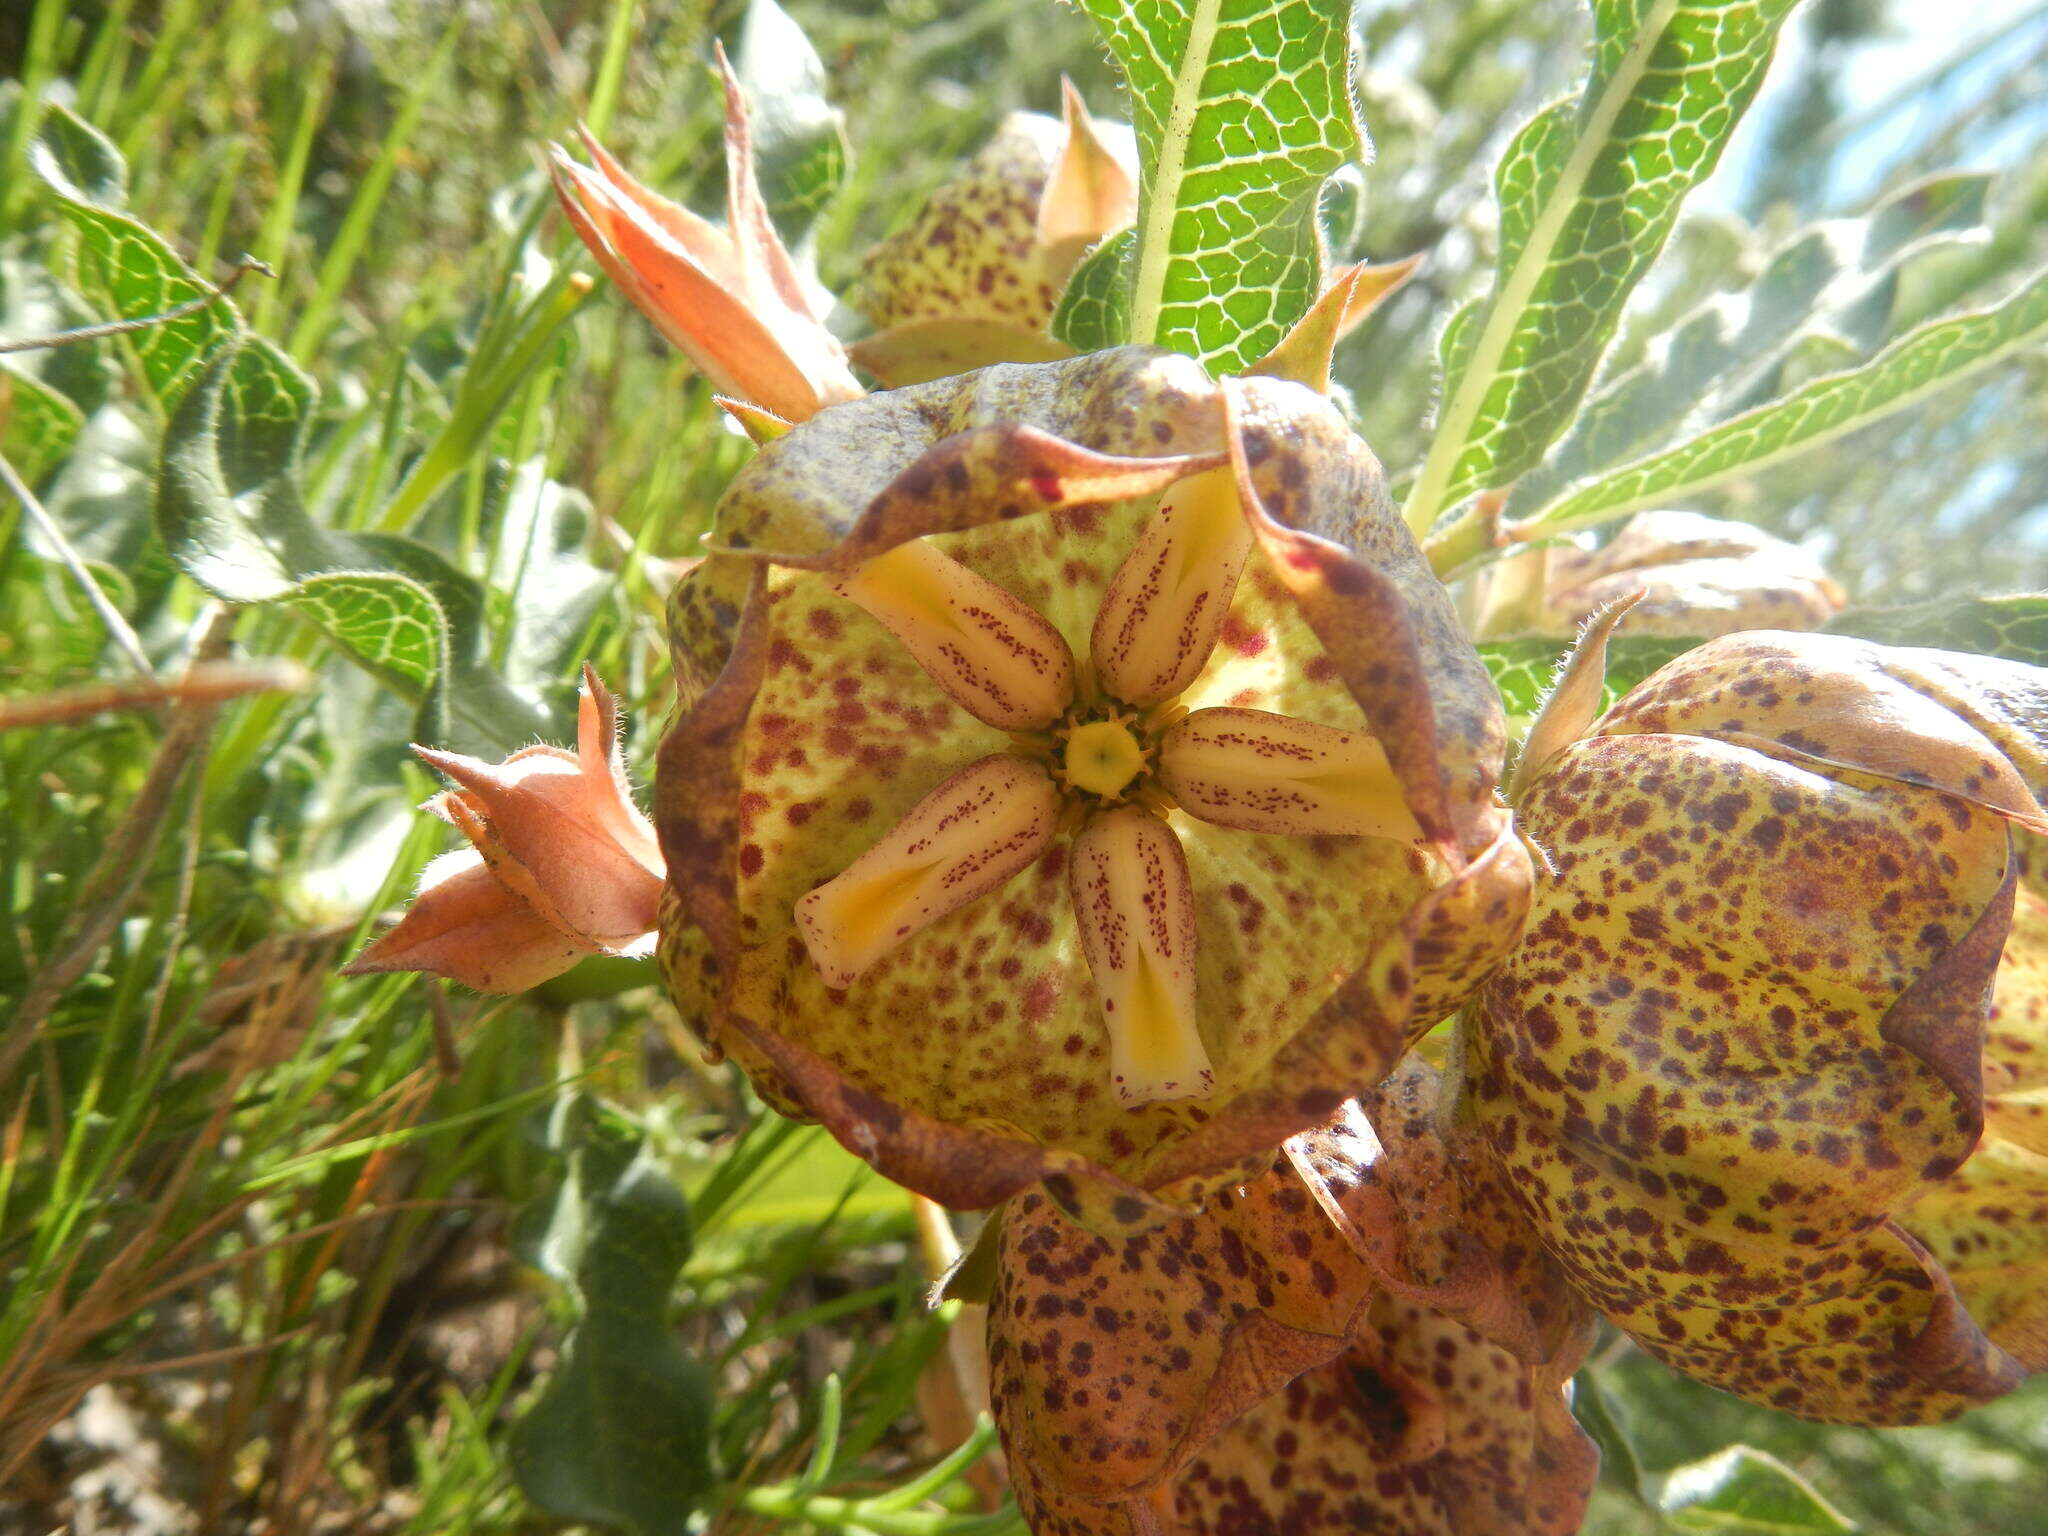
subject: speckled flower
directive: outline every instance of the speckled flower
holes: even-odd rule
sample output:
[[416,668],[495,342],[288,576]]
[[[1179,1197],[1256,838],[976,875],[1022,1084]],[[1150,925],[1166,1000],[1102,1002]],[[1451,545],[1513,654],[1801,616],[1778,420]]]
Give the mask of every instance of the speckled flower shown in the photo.
[[655,810],[673,887],[663,958],[683,1007],[788,1111],[816,1118],[888,1175],[954,1208],[981,1208],[1042,1179],[1063,1208],[1110,1230],[1151,1224],[1255,1160],[1390,1066],[1407,1032],[1445,1016],[1514,937],[1530,872],[1494,795],[1501,741],[1497,701],[1438,586],[1392,510],[1376,460],[1316,393],[1269,377],[1214,383],[1191,360],[1131,347],[1058,364],[1003,367],[837,406],[766,446],[720,504],[709,558],[679,591],[672,624],[687,710],[662,748]]
[[1576,1528],[1597,1469],[1595,1450],[1572,1422],[1560,1389],[1593,1338],[1582,1306],[1544,1312],[1544,1298],[1568,1295],[1500,1203],[1480,1205],[1452,1173],[1433,1130],[1435,1074],[1412,1058],[1393,1079],[1323,1127],[1297,1135],[1259,1178],[1217,1196],[1201,1214],[1118,1240],[1080,1229],[1037,1193],[1015,1199],[1002,1214],[988,1324],[992,1397],[1020,1507],[1037,1536],[1146,1536],[1163,1532],[1378,1531],[1394,1536],[1560,1536]]
[[1523,1210],[1578,1289],[1647,1351],[1724,1390],[1813,1419],[1907,1424],[1945,1418],[2012,1387],[2022,1371],[1958,1303],[1956,1285],[1911,1231],[1913,1211],[1964,1167],[1984,1127],[1986,999],[2014,908],[2013,827],[2039,828],[2048,732],[2048,673],[2018,664],[1820,636],[1755,632],[1714,640],[1665,667],[1588,729],[1598,665],[1581,666],[1537,725],[1515,792],[1522,827],[1544,856],[1526,936],[1467,1011],[1459,1123],[1510,1184]]

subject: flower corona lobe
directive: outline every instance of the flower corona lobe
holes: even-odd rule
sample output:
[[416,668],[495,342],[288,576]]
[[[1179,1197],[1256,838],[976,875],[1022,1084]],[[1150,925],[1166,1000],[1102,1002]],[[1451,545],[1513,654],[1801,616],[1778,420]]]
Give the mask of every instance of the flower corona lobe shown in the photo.
[[1069,883],[1081,939],[1110,1035],[1110,1075],[1120,1100],[1131,1102],[1207,1097],[1215,1079],[1197,1025],[1194,899],[1186,858],[1174,833],[1159,816],[1124,807],[1092,817],[1075,840],[1069,861]]
[[882,954],[939,919],[982,896],[1040,857],[1058,828],[1059,797],[1044,771],[1011,756],[984,758],[960,771],[921,800],[878,842],[839,875],[796,902],[796,923],[811,957],[830,987],[847,987]]

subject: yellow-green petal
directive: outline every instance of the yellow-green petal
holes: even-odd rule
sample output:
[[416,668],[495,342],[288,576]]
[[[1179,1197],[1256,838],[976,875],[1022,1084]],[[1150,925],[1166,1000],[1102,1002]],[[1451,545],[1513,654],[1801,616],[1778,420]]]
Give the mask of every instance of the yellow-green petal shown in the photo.
[[1119,1100],[1128,1104],[1209,1097],[1216,1079],[1198,1027],[1195,899],[1186,858],[1176,835],[1159,816],[1133,806],[1092,815],[1075,838],[1069,857],[1069,889],[1081,942],[1108,1037],[1110,1078]]

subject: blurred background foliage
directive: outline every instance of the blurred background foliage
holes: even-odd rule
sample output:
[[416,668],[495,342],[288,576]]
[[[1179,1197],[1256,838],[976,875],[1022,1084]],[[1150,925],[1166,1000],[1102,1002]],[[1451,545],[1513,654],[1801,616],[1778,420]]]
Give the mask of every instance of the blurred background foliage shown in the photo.
[[[515,1531],[579,1522],[628,1531],[813,1527],[926,1534],[1017,1528],[975,1481],[987,1438],[929,1398],[954,1316],[923,1307],[934,1247],[905,1200],[822,1137],[764,1112],[731,1067],[706,1064],[642,966],[592,962],[529,999],[478,999],[409,977],[339,980],[333,970],[442,844],[410,807],[434,788],[406,752],[435,700],[348,663],[344,615],[333,604],[245,608],[232,622],[240,650],[302,661],[314,686],[229,703],[209,734],[132,709],[0,732],[0,870],[9,899],[0,983],[0,1530]],[[451,636],[503,690],[510,739],[565,738],[576,666],[587,656],[636,709],[631,755],[644,764],[667,705],[661,600],[747,447],[720,422],[704,383],[602,284],[582,298],[576,245],[551,212],[534,147],[587,120],[645,180],[703,209],[721,194],[710,39],[745,49],[739,1],[20,0],[0,16],[0,341],[102,320],[72,265],[79,228],[30,163],[54,102],[103,133],[126,166],[126,209],[200,275],[222,281],[244,251],[276,269],[236,288],[248,331],[305,372],[303,510],[337,535],[406,528],[445,561]],[[1887,329],[1995,296],[2048,247],[2048,5],[1818,0],[1803,12],[1761,103],[1630,312],[1610,376],[1701,303],[1748,283],[1802,227],[1858,215],[1951,166],[1981,171],[1965,239],[1939,242],[1888,273]],[[1428,261],[1339,358],[1360,426],[1398,477],[1427,442],[1437,330],[1492,266],[1490,165],[1510,132],[1579,73],[1588,20],[1576,0],[1362,3],[1360,100],[1377,161],[1330,191],[1326,221],[1339,254]],[[1010,110],[1055,111],[1066,74],[1100,115],[1120,116],[1116,76],[1084,15],[1046,0],[788,0],[816,56],[770,41],[752,59],[827,146],[776,209],[833,289]],[[2048,382],[2038,353],[1700,505],[1803,539],[1865,603],[2041,585],[2048,576]],[[1861,1530],[1916,1536],[2035,1528],[2048,1434],[2039,1387],[1951,1427],[1887,1434],[1808,1427],[1730,1402],[1616,1348],[1591,1373],[1610,1457],[1592,1531],[1662,1530],[1627,1462],[1654,1473],[1742,1441],[1782,1457]],[[178,659],[229,622],[166,550],[154,519],[158,452],[177,418],[128,343],[92,342],[0,362],[0,441],[148,663]],[[123,663],[52,541],[0,497],[0,695],[29,697],[121,675]],[[114,163],[75,133],[69,171]],[[1818,372],[1840,356],[1822,343],[1784,366]]]

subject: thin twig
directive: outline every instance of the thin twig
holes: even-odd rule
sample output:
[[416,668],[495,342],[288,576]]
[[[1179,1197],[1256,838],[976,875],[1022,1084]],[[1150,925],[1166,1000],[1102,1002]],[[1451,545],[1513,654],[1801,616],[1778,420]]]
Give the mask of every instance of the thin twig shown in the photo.
[[92,576],[62,530],[14,468],[4,453],[0,453],[0,481],[19,501],[44,538],[54,547],[120,650],[143,678],[154,680],[154,673],[136,633]]
[[253,271],[275,280],[276,273],[267,263],[246,253],[224,283],[217,286],[205,285],[208,291],[155,315],[98,323],[45,336],[0,343],[0,354],[52,348],[73,343],[125,334],[176,321],[198,312],[227,297],[246,274]]
[[310,675],[298,662],[283,657],[193,664],[180,678],[97,683],[24,698],[0,699],[0,732],[20,727],[59,724],[114,710],[154,707],[169,702],[225,701],[256,692],[273,691],[298,692],[306,686]]

